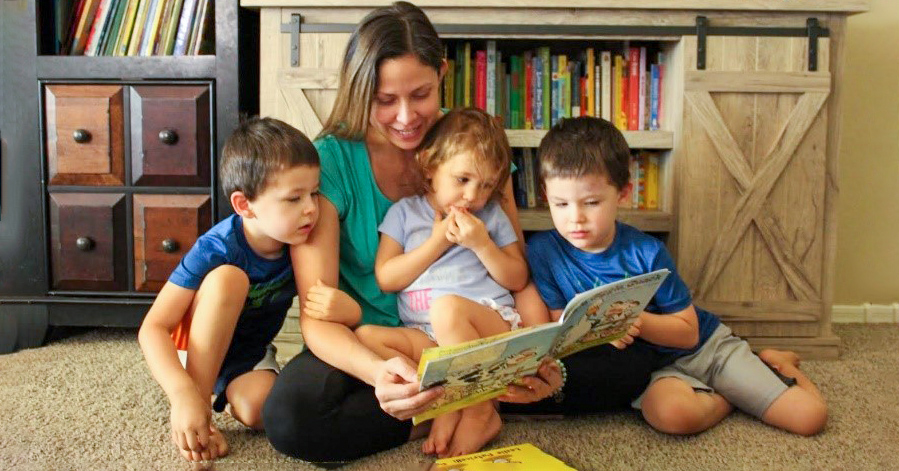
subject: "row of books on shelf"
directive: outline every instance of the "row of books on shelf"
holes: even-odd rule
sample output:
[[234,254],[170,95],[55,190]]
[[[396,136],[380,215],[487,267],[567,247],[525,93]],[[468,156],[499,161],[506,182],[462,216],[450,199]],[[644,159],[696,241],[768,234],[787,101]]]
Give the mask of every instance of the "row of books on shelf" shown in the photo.
[[195,55],[214,53],[214,0],[57,0],[53,6],[54,38],[53,53],[58,55],[125,56]]
[[598,51],[591,47],[573,54],[553,54],[548,46],[513,54],[497,49],[497,42],[487,40],[485,49],[472,50],[472,42],[461,42],[446,50],[448,70],[443,82],[442,97],[444,107],[475,106],[495,116],[502,116],[506,129],[548,129],[561,118],[583,116],[601,117],[611,122],[621,130],[658,130],[663,127],[662,86],[665,67],[665,53],[660,51],[651,51],[645,46],[632,46],[626,42],[620,51],[604,50]]
[[[630,170],[631,197],[626,201],[620,204],[618,208],[629,209],[654,210],[660,209],[660,156],[657,152],[643,151],[637,151],[632,154]],[[536,149],[532,148],[514,149],[514,162],[518,170],[512,175],[514,196],[518,207],[526,209],[539,208],[547,208],[548,204],[543,186],[539,181],[539,163]]]

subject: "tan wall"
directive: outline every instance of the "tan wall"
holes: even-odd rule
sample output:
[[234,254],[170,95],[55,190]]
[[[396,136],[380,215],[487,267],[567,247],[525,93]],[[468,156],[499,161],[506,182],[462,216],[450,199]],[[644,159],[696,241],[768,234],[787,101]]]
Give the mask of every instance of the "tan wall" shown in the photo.
[[888,304],[899,301],[899,4],[894,0],[870,0],[870,11],[848,18],[843,102],[842,141],[840,159],[840,192],[838,210],[838,231],[834,304],[858,304],[866,302]]

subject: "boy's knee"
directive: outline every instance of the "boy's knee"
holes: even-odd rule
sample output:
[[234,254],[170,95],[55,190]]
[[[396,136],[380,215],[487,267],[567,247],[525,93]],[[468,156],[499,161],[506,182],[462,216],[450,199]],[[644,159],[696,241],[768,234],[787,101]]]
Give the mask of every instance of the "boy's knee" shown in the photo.
[[809,398],[808,400],[793,406],[793,424],[790,428],[793,433],[804,436],[809,436],[814,435],[822,431],[826,424],[828,417],[827,405],[822,401],[815,398]]
[[249,289],[249,279],[246,273],[241,269],[232,265],[221,265],[208,273],[203,280],[198,291],[212,291],[221,294],[230,294],[244,299]]
[[673,397],[654,403],[648,406],[644,403],[643,410],[643,416],[654,428],[662,432],[672,434],[692,434],[702,430],[705,422],[699,407],[685,399]]
[[262,410],[265,402],[265,397],[240,397],[230,402],[231,406],[231,412],[235,419],[247,426],[255,430],[263,430],[264,426]]

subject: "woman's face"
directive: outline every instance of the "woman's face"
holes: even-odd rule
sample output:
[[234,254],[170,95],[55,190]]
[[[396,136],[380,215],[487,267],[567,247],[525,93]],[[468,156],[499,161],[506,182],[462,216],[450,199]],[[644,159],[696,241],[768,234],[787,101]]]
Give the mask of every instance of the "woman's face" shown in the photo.
[[440,111],[439,86],[441,77],[437,70],[420,62],[415,56],[409,54],[400,57],[383,61],[379,69],[379,81],[372,101],[369,131],[386,140],[394,146],[403,150],[414,150],[437,119]]

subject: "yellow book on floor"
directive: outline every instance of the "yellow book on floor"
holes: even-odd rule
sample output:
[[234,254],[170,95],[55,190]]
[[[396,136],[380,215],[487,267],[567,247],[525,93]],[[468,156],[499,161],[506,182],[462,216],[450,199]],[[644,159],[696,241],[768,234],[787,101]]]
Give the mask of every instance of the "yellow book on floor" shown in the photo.
[[575,468],[570,467],[560,460],[544,452],[532,444],[527,443],[466,455],[436,460],[428,471],[523,471],[527,470],[554,471],[576,471]]

